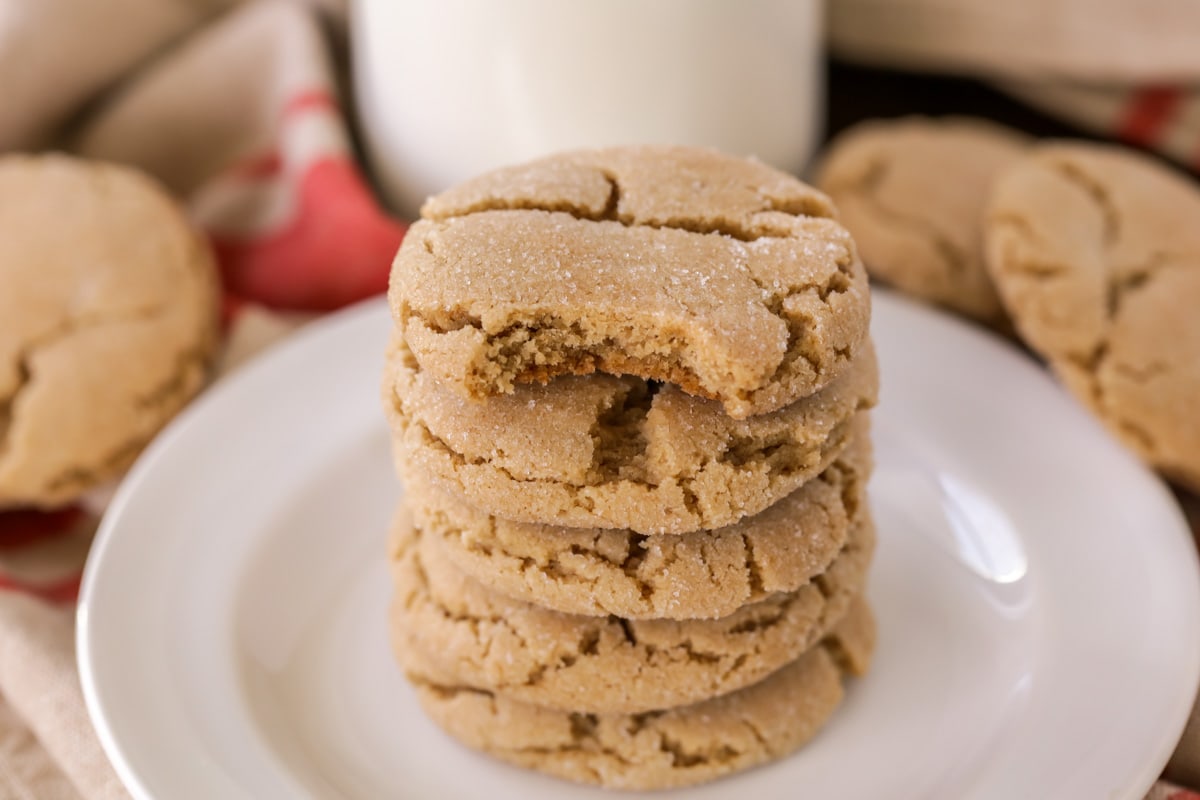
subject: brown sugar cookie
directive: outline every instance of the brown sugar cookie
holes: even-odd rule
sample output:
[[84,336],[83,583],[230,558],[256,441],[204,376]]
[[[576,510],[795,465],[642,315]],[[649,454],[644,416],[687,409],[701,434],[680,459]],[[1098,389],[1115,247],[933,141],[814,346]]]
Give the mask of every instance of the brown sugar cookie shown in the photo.
[[435,488],[414,474],[405,478],[405,502],[423,534],[437,538],[446,556],[460,569],[490,589],[524,601],[567,613],[643,619],[661,618],[688,619],[724,617],[775,592],[793,592],[825,570],[845,544],[851,528],[866,511],[865,493],[871,467],[871,449],[864,415],[845,450],[824,472],[763,512],[722,529],[669,536],[638,534],[628,530],[572,528],[513,522],[483,513]]
[[0,507],[57,505],[69,502],[90,488],[119,474],[158,430],[201,386],[216,341],[216,269],[204,241],[192,231],[175,203],[153,181],[128,168],[58,156],[11,156],[0,157]]
[[1118,147],[1084,143],[1054,143],[1039,147],[1001,178],[995,189],[988,218],[987,245],[989,269],[1021,337],[1046,360],[1074,394],[1090,407],[1117,436],[1167,476],[1200,491],[1200,288],[1200,190],[1194,182],[1146,156]]
[[824,470],[846,445],[856,415],[875,403],[879,375],[873,349],[868,341],[852,364],[824,390],[773,413],[736,421],[715,402],[686,394],[674,386],[606,375],[562,376],[549,385],[521,385],[514,393],[478,401],[460,397],[422,370],[402,339],[394,336],[384,375],[384,405],[393,428],[402,473],[420,472],[432,482],[482,510],[510,520],[578,527],[626,528],[642,533],[679,533],[723,527],[761,511]]
[[1021,133],[979,119],[907,117],[864,121],[836,137],[818,169],[816,183],[836,202],[842,223],[851,231],[869,273],[907,293],[990,324],[1003,322],[1004,313],[983,261],[983,223],[987,200],[996,177],[1022,156],[1030,141]]
[[401,649],[415,650],[460,684],[488,690],[542,706],[601,713],[632,713],[692,703],[755,683],[793,660],[823,637],[846,613],[852,599],[862,592],[874,547],[874,530],[868,517],[861,520],[827,570],[792,593],[777,593],[716,620],[636,620],[563,614],[492,592],[457,569],[441,550],[438,540],[413,527],[406,512],[399,514],[390,547],[396,591],[392,616],[393,637]]
[[555,710],[526,703],[499,694],[463,686],[423,661],[419,652],[396,649],[426,713],[441,727],[464,744],[507,762],[572,781],[628,790],[664,789],[701,783],[785,757],[809,741],[829,719],[843,698],[843,676],[865,674],[873,653],[875,637],[874,621],[864,600],[858,598],[840,625],[826,638],[795,661],[747,688],[693,705],[633,714],[595,714]]
[[395,258],[390,295],[394,318],[423,369],[464,396],[480,397],[513,392],[515,385],[598,371],[673,383],[691,394],[719,400],[736,419],[777,410],[822,388],[845,370],[865,344],[870,312],[866,278],[851,240],[824,194],[760,163],[696,148],[649,146],[566,153],[487,174],[429,200]]

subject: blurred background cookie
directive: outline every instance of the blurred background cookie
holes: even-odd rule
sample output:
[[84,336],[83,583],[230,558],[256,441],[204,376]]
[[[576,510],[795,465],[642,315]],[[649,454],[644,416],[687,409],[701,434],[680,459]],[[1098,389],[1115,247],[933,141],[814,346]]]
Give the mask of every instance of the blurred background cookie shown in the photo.
[[816,184],[836,201],[841,221],[850,229],[869,274],[909,294],[993,325],[1003,321],[1003,310],[983,264],[981,221],[995,176],[1019,158],[1030,140],[1023,134],[983,120],[960,117],[939,118],[907,117],[865,121],[843,132],[833,142],[816,172]]
[[202,385],[214,346],[217,328],[216,273],[207,245],[190,227],[173,201],[150,179],[128,168],[52,155],[35,157],[17,155],[0,158],[0,507],[60,505],[122,472],[157,431]]
[[1200,490],[1200,307],[1200,193],[1195,184],[1147,156],[1113,146],[1075,142],[1040,145],[1002,177],[995,187],[986,228],[987,266],[1022,339],[1046,359],[1075,395],[1092,408],[1114,433],[1168,477]]

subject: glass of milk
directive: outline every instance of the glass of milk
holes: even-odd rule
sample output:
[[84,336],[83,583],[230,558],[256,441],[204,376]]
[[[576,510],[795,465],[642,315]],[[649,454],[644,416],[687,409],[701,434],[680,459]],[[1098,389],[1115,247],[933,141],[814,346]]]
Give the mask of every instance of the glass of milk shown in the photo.
[[823,109],[821,0],[352,0],[352,44],[355,87],[369,159],[389,203],[402,214],[413,215],[425,197],[490,168],[569,148],[636,143],[706,144],[737,155],[753,155],[779,168],[799,173],[815,148]]

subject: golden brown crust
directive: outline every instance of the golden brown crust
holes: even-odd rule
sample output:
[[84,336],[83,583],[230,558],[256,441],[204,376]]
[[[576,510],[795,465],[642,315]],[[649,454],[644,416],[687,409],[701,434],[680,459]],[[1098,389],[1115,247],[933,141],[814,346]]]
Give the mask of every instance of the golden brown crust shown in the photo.
[[522,385],[512,394],[472,402],[450,391],[422,369],[397,336],[388,357],[384,380],[384,405],[394,430],[397,456],[402,473],[419,472],[439,487],[485,511],[510,520],[576,527],[626,528],[642,533],[679,533],[723,527],[767,508],[824,470],[848,443],[857,416],[875,403],[878,381],[877,365],[869,341],[853,364],[828,387],[779,411],[742,420],[731,419],[716,402],[699,399],[672,386],[604,375],[558,378],[548,386]]
[[488,515],[436,488],[414,472],[406,478],[405,501],[418,528],[439,540],[447,557],[471,577],[496,592],[566,613],[645,619],[657,618],[688,619],[722,617],[775,592],[793,592],[825,570],[845,544],[851,529],[866,510],[866,486],[871,467],[870,441],[865,424],[831,467],[765,511],[722,529],[669,536],[643,535],[627,530],[573,528],[513,522]]
[[[864,600],[859,599],[834,634],[795,661],[753,686],[693,705],[632,715],[602,715],[556,711],[456,684],[412,652],[397,651],[425,711],[441,727],[468,746],[507,762],[576,782],[628,790],[649,790],[694,785],[787,756],[810,740],[835,711],[843,696],[842,681],[844,674],[862,674],[869,663],[875,640],[874,622]],[[850,662],[837,653],[856,653],[856,660]]]
[[800,656],[839,622],[863,588],[874,547],[874,531],[869,518],[862,519],[827,570],[794,592],[773,594],[717,620],[636,620],[563,614],[492,592],[461,572],[446,557],[438,540],[413,527],[407,513],[399,514],[391,541],[392,569],[396,587],[392,618],[393,638],[402,649],[414,650],[458,684],[500,693],[517,700],[565,710],[600,713],[634,713],[688,704],[748,686]]
[[868,333],[870,306],[864,269],[827,196],[762,164],[691,147],[630,147],[562,154],[489,173],[428,200],[395,259],[389,295],[395,324],[382,387],[398,470],[407,485],[389,549],[395,588],[390,625],[394,649],[428,714],[453,736],[498,758],[568,779],[615,788],[650,789],[695,784],[784,756],[810,739],[842,700],[842,675],[865,672],[874,649],[874,623],[863,596],[875,538],[864,489],[871,469],[869,414],[878,393],[878,367]]
[[512,392],[516,384],[597,370],[675,383],[691,393],[717,399],[738,419],[779,409],[824,387],[855,358],[867,335],[869,300],[864,273],[848,233],[835,221],[829,199],[799,181],[758,164],[695,148],[642,147],[568,153],[489,174],[430,200],[396,256],[390,294],[394,317],[422,367],[464,396],[479,397]]

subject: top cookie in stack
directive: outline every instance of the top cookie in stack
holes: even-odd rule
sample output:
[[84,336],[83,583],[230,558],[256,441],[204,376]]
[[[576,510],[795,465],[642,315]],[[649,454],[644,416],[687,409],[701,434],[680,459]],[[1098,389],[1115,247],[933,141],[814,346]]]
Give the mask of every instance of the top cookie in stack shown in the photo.
[[813,735],[839,702],[842,674],[863,672],[870,657],[874,626],[862,596],[875,538],[864,495],[872,461],[866,413],[876,400],[878,373],[868,333],[870,310],[865,273],[826,196],[762,164],[689,147],[635,147],[570,153],[491,173],[429,200],[396,257],[390,295],[395,323],[385,374],[385,400],[406,492],[389,548],[395,582],[392,627],[395,649],[429,714],[458,738],[501,758],[564,777],[616,787],[658,788],[709,779],[784,755]]
[[692,395],[719,400],[734,420],[775,411],[826,386],[847,369],[866,340],[869,306],[864,273],[827,197],[798,181],[763,165],[698,149],[641,147],[570,154],[494,172],[429,200],[401,251],[390,294],[396,320],[418,364],[449,389],[470,398],[512,393],[516,384],[542,382],[561,374],[622,373],[673,384]]

